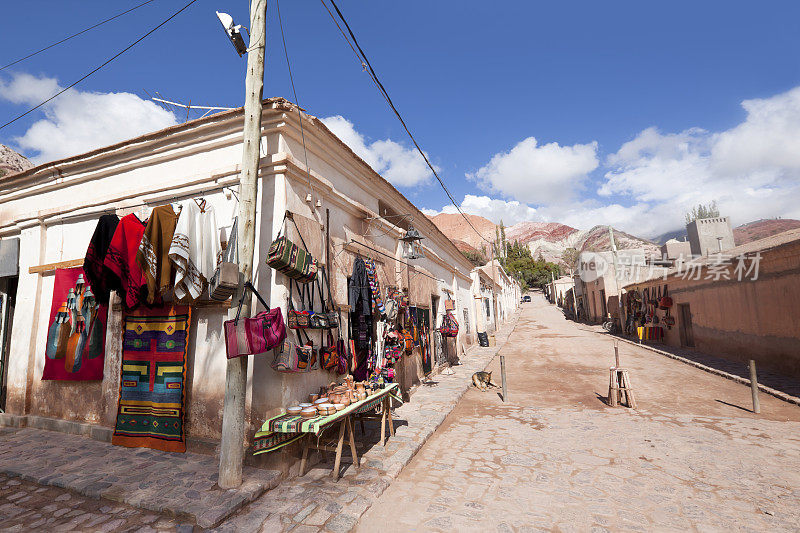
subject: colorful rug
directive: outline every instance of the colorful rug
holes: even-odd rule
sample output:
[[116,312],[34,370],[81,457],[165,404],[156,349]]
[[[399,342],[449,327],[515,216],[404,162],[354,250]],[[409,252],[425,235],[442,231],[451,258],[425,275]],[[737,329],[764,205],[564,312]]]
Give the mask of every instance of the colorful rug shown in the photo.
[[103,380],[103,375],[107,313],[107,306],[99,304],[89,285],[86,281],[83,268],[76,267],[67,269],[57,269],[55,273],[54,287],[46,346],[46,354],[42,380]]
[[133,447],[144,447],[173,452],[185,452],[184,417],[187,336],[190,324],[190,307],[176,305],[150,309],[143,308],[130,312],[124,319],[122,364],[118,413],[111,444]]

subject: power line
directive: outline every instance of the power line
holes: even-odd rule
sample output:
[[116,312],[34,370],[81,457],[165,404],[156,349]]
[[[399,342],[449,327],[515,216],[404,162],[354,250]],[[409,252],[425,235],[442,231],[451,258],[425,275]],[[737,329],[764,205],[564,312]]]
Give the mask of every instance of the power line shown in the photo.
[[104,20],[84,29],[65,38],[29,54],[10,63],[0,67],[0,71],[19,63],[65,42],[83,34],[93,29],[103,25],[124,15],[151,3],[156,0],[148,0],[129,9]]
[[[483,241],[490,244],[492,243],[481,234],[468,218],[443,181],[419,145],[402,117],[392,101],[391,98],[383,85],[380,81],[370,62],[357,40],[352,30],[334,0],[329,0],[341,20],[344,24],[354,45],[358,50],[357,55],[375,83],[378,86],[379,90],[411,139],[415,147],[454,206],[468,224]],[[323,4],[327,10],[324,0],[321,0]]]
[[1,125],[0,130],[29,114],[49,102],[86,79],[132,48],[147,37],[166,24],[197,1],[198,0],[191,0],[187,4],[132,43],[111,57],[103,63],[86,74],[65,88],[59,91],[52,96],[13,119]]

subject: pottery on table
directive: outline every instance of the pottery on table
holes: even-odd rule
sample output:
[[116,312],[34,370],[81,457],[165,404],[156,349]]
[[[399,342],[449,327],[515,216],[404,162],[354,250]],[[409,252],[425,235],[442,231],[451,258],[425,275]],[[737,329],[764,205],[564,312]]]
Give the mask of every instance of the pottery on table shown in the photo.
[[317,416],[317,411],[315,408],[311,407],[306,407],[308,408],[304,408],[301,412],[301,416],[302,416],[306,418],[312,418]]
[[291,406],[286,408],[286,413],[290,415],[300,415],[303,408],[298,405],[294,406]]
[[309,397],[309,402],[312,403],[319,399],[320,395],[318,394],[310,394]]
[[347,405],[339,403],[334,405],[336,411],[341,411],[345,409]]

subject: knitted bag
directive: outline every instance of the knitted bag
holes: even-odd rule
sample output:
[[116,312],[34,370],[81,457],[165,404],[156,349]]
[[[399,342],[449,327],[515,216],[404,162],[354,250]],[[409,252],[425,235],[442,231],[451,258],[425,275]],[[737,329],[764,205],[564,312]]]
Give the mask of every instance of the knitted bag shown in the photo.
[[[280,307],[270,309],[264,300],[249,282],[246,281],[235,320],[224,321],[224,329],[226,345],[226,354],[228,359],[246,355],[263,353],[280,345],[286,339],[286,332]],[[240,319],[241,310],[247,290],[251,291],[266,309],[252,318]]]

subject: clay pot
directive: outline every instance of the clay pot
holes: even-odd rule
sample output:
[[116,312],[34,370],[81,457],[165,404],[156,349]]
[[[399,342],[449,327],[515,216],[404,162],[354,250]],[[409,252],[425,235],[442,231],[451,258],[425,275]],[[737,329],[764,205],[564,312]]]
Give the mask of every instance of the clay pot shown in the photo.
[[300,415],[303,408],[299,406],[291,406],[286,409],[286,414],[297,416],[295,415]]
[[309,397],[309,402],[313,403],[320,398],[319,394],[310,394]]
[[304,408],[301,412],[301,416],[307,418],[312,418],[316,416],[317,416],[317,411],[314,407],[310,407],[308,408]]

